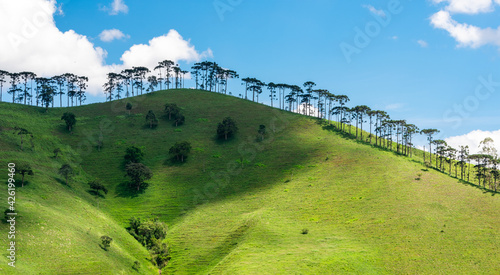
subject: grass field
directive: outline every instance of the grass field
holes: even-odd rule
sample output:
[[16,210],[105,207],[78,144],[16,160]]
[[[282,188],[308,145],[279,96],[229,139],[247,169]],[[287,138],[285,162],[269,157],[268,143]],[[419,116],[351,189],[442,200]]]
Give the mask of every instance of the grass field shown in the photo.
[[[27,186],[17,189],[16,202],[19,215],[16,234],[18,259],[15,271],[7,265],[7,250],[3,252],[0,274],[158,274],[154,266],[148,262],[149,253],[126,232],[127,221],[132,217],[158,217],[169,225],[167,240],[173,257],[163,272],[170,274],[415,274],[500,274],[500,241],[499,196],[479,190],[421,164],[419,157],[412,159],[350,139],[324,128],[317,120],[228,96],[193,90],[169,90],[118,101],[71,108],[51,109],[46,113],[40,108],[0,103],[0,166],[6,168],[8,162],[26,161],[32,164],[36,175],[27,177]],[[140,193],[132,192],[124,175],[123,158],[125,149],[133,144],[144,149],[144,163],[155,172],[148,187]],[[228,115],[238,123],[239,131],[235,138],[223,143],[215,138],[216,125]],[[193,149],[186,162],[179,164],[171,161],[168,150],[176,141],[190,141]],[[186,117],[186,125],[176,127],[162,116],[164,103],[177,103]],[[89,194],[87,182],[96,178],[111,190],[103,199]],[[68,133],[59,117],[67,110],[75,113],[78,121],[72,133]],[[76,172],[68,187],[56,171],[64,163],[70,163]],[[21,151],[19,135],[13,134],[16,125],[33,132],[33,147],[28,136]],[[148,129],[144,118],[149,109],[160,117],[157,129]],[[109,252],[99,248],[100,235],[109,235],[114,239]],[[257,142],[257,129],[263,123],[269,132],[263,142]],[[101,134],[104,146],[100,152],[95,146]],[[56,159],[52,153],[55,148],[62,148],[61,157]],[[142,262],[139,272],[131,268],[135,260]],[[134,107],[129,116],[125,108],[129,101]],[[6,207],[7,187],[0,196]],[[6,249],[8,240],[4,236],[0,242]],[[7,232],[8,226],[3,222],[0,232]]]

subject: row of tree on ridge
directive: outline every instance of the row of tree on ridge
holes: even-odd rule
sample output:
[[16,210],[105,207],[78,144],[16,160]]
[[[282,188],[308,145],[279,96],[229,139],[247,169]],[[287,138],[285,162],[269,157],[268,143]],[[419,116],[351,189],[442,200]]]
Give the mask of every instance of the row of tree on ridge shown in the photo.
[[[350,108],[346,106],[350,100],[347,95],[336,95],[325,89],[316,89],[316,84],[311,81],[305,82],[302,86],[271,82],[267,83],[255,78],[247,77],[241,79],[245,91],[238,96],[248,100],[250,92],[252,101],[259,101],[259,97],[267,88],[270,106],[330,121],[335,120],[333,127],[337,130],[378,146],[387,148],[411,157],[414,150],[413,139],[416,134],[424,134],[429,142],[427,162],[424,152],[424,162],[433,165],[432,156],[432,147],[435,152],[436,168],[444,170],[444,162],[449,164],[449,171],[451,175],[452,163],[455,167],[455,173],[458,178],[457,167],[461,168],[461,179],[465,180],[465,171],[473,161],[477,170],[475,176],[484,187],[489,183],[489,188],[496,191],[498,187],[497,181],[499,176],[498,168],[499,160],[491,139],[483,141],[481,154],[470,154],[468,146],[462,146],[458,149],[448,146],[445,141],[433,139],[440,130],[434,129],[420,129],[415,125],[402,120],[392,120],[386,111],[374,110],[364,104]],[[0,70],[0,100],[2,100],[2,90],[7,77],[10,79],[8,93],[12,95],[12,101],[37,106],[54,107],[55,96],[59,95],[60,106],[63,105],[62,95],[67,94],[67,106],[74,106],[74,102],[81,105],[86,99],[85,93],[88,86],[88,78],[68,73],[50,78],[38,77],[32,72],[11,73]],[[185,76],[189,72],[181,69],[179,65],[170,60],[160,61],[153,71],[158,75],[153,75],[151,70],[145,67],[134,67],[118,73],[110,72],[107,76],[107,82],[102,85],[107,101],[124,98],[121,93],[125,92],[125,97],[134,96],[159,89],[184,88]],[[195,88],[217,93],[228,94],[228,80],[240,77],[236,71],[223,68],[215,62],[204,61],[193,64],[190,74],[195,83]],[[363,138],[363,126],[369,124],[369,133]],[[470,181],[470,170],[467,174],[467,180]],[[355,130],[355,136],[351,131]]]

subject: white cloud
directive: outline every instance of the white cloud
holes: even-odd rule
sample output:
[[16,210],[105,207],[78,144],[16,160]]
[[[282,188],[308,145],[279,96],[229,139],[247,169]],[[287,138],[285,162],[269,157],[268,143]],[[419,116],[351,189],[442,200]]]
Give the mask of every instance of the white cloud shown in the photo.
[[[434,3],[445,3],[449,4],[444,8],[448,11],[452,13],[473,14],[492,12],[494,9],[494,2],[491,0],[433,0]],[[496,4],[500,4],[500,0],[495,0]]]
[[392,36],[391,39],[396,40],[398,40],[399,37],[397,36]]
[[182,36],[175,30],[170,30],[168,34],[151,39],[147,45],[145,44],[134,45],[122,55],[121,59],[125,67],[130,67],[133,65],[141,64],[141,66],[148,66],[152,67],[157,65],[158,61],[169,59],[174,61],[183,60],[188,62],[197,61],[207,57],[212,57],[213,55],[210,49],[200,54],[196,50],[194,46],[190,44],[190,41],[184,40]]
[[124,0],[114,0],[112,4],[111,3],[111,7],[109,10],[109,14],[112,15],[116,15],[120,13],[122,13],[127,14],[129,9],[128,10],[128,6],[122,1]]
[[372,13],[378,16],[382,17],[386,17],[386,15],[384,11],[383,10],[379,10],[374,7],[371,5],[362,5],[362,7],[367,9]]
[[479,153],[481,149],[479,147],[480,142],[484,140],[485,138],[489,137],[494,140],[494,145],[500,153],[500,130],[494,131],[488,131],[476,130],[467,134],[459,136],[450,137],[445,139],[446,143],[456,149],[459,149],[459,146],[463,146],[468,145],[471,154]]
[[466,24],[459,23],[451,18],[450,12],[446,11],[440,11],[435,14],[431,16],[431,23],[435,28],[444,29],[458,42],[460,47],[466,47],[477,48],[489,44],[500,46],[500,26],[496,29],[488,28],[483,29],[478,27]]
[[426,41],[422,40],[418,40],[417,42],[421,47],[426,48],[428,47],[428,43]]
[[107,30],[103,30],[99,35],[100,40],[104,42],[110,42],[116,39],[120,39],[129,38],[131,37],[129,35],[125,35],[124,33],[117,29],[111,29]]
[[133,46],[122,55],[123,64],[117,64],[107,65],[105,61],[107,53],[104,49],[95,46],[86,36],[79,34],[72,30],[61,32],[55,24],[54,15],[58,13],[58,7],[55,0],[26,0],[22,1],[0,1],[0,53],[9,53],[0,55],[0,69],[12,72],[31,71],[41,76],[49,77],[67,72],[89,77],[89,94],[103,96],[102,87],[108,72],[120,72],[124,67],[141,66],[154,66],[159,61],[170,59],[176,62],[180,60],[191,61],[198,60],[203,57],[213,55],[209,49],[203,54],[198,53],[190,42],[183,39],[175,30],[171,30],[168,35],[152,39],[149,45],[141,45]]

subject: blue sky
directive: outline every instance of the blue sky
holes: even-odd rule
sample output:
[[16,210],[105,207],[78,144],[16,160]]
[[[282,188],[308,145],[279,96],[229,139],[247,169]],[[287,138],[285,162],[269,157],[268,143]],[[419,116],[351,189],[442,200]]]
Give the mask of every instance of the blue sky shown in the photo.
[[[196,59],[214,60],[224,67],[234,69],[243,77],[255,77],[265,82],[280,82],[299,85],[309,80],[316,82],[318,88],[327,89],[336,94],[347,94],[351,99],[350,106],[365,104],[375,109],[387,110],[394,119],[405,119],[421,128],[439,128],[445,137],[464,135],[474,130],[495,131],[500,129],[500,115],[498,106],[500,97],[500,78],[500,31],[499,26],[500,0],[429,0],[425,1],[395,0],[378,1],[290,0],[265,1],[257,0],[174,1],[168,0],[133,1],[129,0],[74,1],[23,0],[35,5],[30,14],[27,9],[19,10],[5,0],[1,0],[2,12],[30,19],[37,10],[38,2],[46,2],[57,8],[50,15],[56,25],[42,25],[39,29],[54,28],[62,34],[82,35],[87,49],[94,47],[93,58],[107,67],[102,67],[78,61],[68,62],[69,70],[87,69],[103,74],[124,63],[121,56],[135,45],[150,43],[151,39],[165,36],[174,29],[186,43],[168,49],[185,53],[190,46],[191,53],[174,55],[183,69],[189,69]],[[31,62],[13,62],[31,55],[36,56],[39,48],[22,47],[22,56],[0,59],[0,65],[5,70],[35,70],[27,67]],[[100,39],[103,30],[119,30],[123,37],[106,42]],[[229,84],[231,92],[236,95],[244,91],[238,79]],[[93,92],[97,96],[89,96],[87,103],[104,101],[104,97],[95,87]],[[125,63],[130,66],[142,58],[138,50]],[[370,38],[356,44],[357,29]],[[342,48],[350,47],[356,51],[347,57]],[[51,68],[42,67],[40,74],[52,74]],[[96,57],[100,47],[107,53]],[[40,38],[39,44],[53,43]],[[494,82],[485,87],[484,82]],[[1,28],[8,28],[2,21]],[[24,20],[17,24],[22,27]],[[381,25],[380,20],[388,23]]]

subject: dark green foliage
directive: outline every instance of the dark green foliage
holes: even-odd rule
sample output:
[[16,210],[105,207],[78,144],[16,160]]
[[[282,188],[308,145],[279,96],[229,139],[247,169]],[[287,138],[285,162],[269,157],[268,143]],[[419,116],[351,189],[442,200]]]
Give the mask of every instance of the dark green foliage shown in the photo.
[[54,158],[58,158],[58,154],[61,153],[61,149],[60,148],[56,148],[56,150],[55,148],[53,152],[54,154]]
[[183,142],[176,142],[175,145],[170,148],[169,153],[169,154],[173,155],[176,159],[178,161],[184,162],[184,159],[186,159],[188,154],[192,148],[191,144],[189,142],[185,141]]
[[66,183],[66,185],[68,185],[68,181],[69,177],[73,174],[73,170],[71,166],[69,164],[65,164],[63,165],[62,165],[58,172],[58,173],[64,177],[65,177]]
[[16,168],[16,173],[21,175],[22,177],[22,187],[24,187],[24,181],[25,175],[34,175],[34,173],[30,165],[26,163],[19,163]]
[[151,179],[153,175],[152,171],[146,166],[144,164],[140,163],[129,163],[126,167],[126,171],[128,178],[129,176],[137,189],[137,191],[139,191],[141,186],[143,185],[145,181]]
[[23,139],[25,135],[27,135],[32,134],[29,131],[23,128],[16,127],[15,129],[18,135],[20,135],[21,139],[21,150],[23,150]]
[[166,236],[168,227],[165,223],[161,222],[156,218],[152,220],[142,221],[137,218],[131,218],[129,223],[128,232],[137,240],[150,251],[152,257],[151,260],[159,269],[163,268],[168,262],[171,258],[168,246],[163,242]]
[[266,126],[264,125],[260,125],[258,131],[259,136],[261,141],[263,140],[265,135],[266,135]]
[[165,112],[168,116],[169,120],[171,120],[173,116],[175,118],[180,112],[180,108],[174,103],[167,103],[169,104],[165,104]]
[[143,159],[144,154],[141,149],[134,146],[132,146],[126,149],[126,153],[124,157],[127,163],[138,163],[142,161]]
[[154,242],[157,240],[161,241],[166,238],[167,230],[167,225],[156,218],[151,220],[141,221],[141,219],[133,217],[129,222],[128,232],[146,248],[151,249],[155,244]]
[[185,123],[185,119],[184,115],[183,115],[179,113],[180,114],[176,115],[175,120],[174,119],[175,125],[176,127],[180,125],[183,125]]
[[98,195],[99,193],[99,191],[103,191],[106,195],[108,192],[108,191],[106,187],[98,181],[95,180],[88,183],[91,189]]
[[130,112],[133,106],[132,105],[129,101],[126,105],[126,111],[127,109],[129,116],[130,114]]
[[147,115],[146,116],[146,120],[149,124],[150,128],[154,128],[157,127],[158,123],[156,116],[152,110],[149,110]]
[[61,120],[64,120],[69,131],[71,131],[73,126],[76,124],[77,120],[76,121],[76,117],[73,113],[69,112],[65,112],[61,118]]
[[305,228],[304,230],[303,228],[301,234],[305,234],[303,235],[308,234],[309,230]]
[[218,124],[217,131],[217,135],[219,139],[225,138],[224,139],[226,140],[237,132],[238,129],[235,122],[229,117],[226,117],[222,122]]
[[137,271],[139,270],[141,266],[139,261],[134,261],[134,263],[132,267],[133,269]]
[[110,246],[111,243],[113,239],[111,237],[104,235],[105,236],[101,236],[101,244],[103,249],[107,251],[107,250]]

